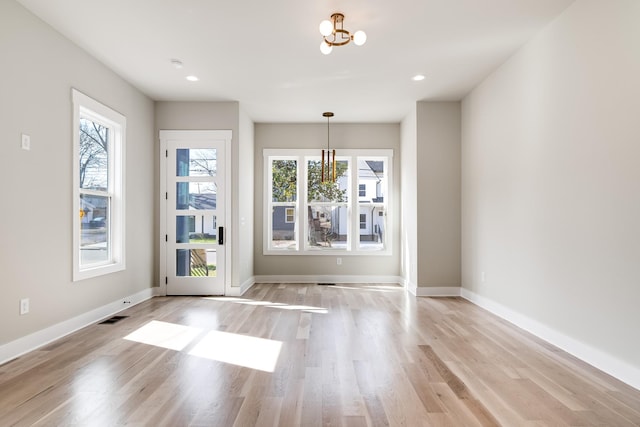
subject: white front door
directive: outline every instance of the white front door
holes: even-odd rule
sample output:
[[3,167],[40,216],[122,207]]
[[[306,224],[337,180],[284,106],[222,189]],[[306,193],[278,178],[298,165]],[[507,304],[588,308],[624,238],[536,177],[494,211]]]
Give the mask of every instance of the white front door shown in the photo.
[[161,196],[164,200],[165,208],[161,220],[164,231],[161,253],[167,295],[225,295],[225,267],[227,254],[226,233],[227,207],[228,203],[226,157],[231,138],[231,131],[160,131],[161,146],[164,156],[164,186]]

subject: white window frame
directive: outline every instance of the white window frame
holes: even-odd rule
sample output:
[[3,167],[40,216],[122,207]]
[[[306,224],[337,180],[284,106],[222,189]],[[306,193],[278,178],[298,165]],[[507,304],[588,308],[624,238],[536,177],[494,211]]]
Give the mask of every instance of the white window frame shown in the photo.
[[[393,219],[389,212],[392,206],[393,172],[393,149],[342,149],[337,151],[337,161],[345,160],[349,161],[348,186],[348,203],[327,203],[331,205],[347,205],[348,229],[348,243],[346,248],[317,249],[308,247],[306,237],[308,233],[307,206],[311,204],[319,205],[323,203],[307,203],[307,161],[311,158],[320,157],[320,150],[298,149],[264,149],[263,153],[264,175],[263,203],[264,209],[263,222],[263,255],[317,255],[321,256],[350,255],[388,256],[392,254],[392,242],[394,237],[390,232],[393,228],[391,224]],[[359,202],[358,159],[378,159],[384,161],[387,179],[384,195],[384,202],[376,205],[383,207],[386,218],[387,229],[383,248],[378,250],[364,249],[359,249],[360,217],[360,207],[364,205]],[[272,195],[271,160],[297,160],[297,193],[295,202],[272,202]],[[281,205],[295,206],[296,217],[295,238],[296,246],[281,249],[271,247],[273,228],[273,207]],[[365,206],[374,206],[370,204]]]
[[[73,280],[77,281],[120,271],[126,269],[125,256],[125,188],[124,184],[125,176],[125,155],[126,117],[75,89],[72,89],[73,119],[73,246]],[[81,117],[89,119],[102,125],[109,129],[109,147],[108,151],[109,163],[109,172],[108,189],[104,192],[84,189],[80,189],[80,171],[79,158],[80,136],[79,131]],[[81,265],[80,250],[81,229],[80,206],[80,198],[81,194],[92,194],[109,197],[108,234],[109,255],[107,261],[85,265]]]

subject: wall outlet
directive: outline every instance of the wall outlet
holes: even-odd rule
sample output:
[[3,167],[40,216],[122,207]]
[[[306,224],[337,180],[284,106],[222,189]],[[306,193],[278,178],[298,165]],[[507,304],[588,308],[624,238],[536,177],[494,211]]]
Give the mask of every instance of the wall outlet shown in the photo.
[[29,313],[29,299],[27,298],[25,298],[20,300],[20,315],[24,315]]
[[482,283],[486,282],[486,274],[485,272],[481,272],[481,281]]
[[338,257],[337,259],[336,257],[336,261],[337,265],[342,265],[342,258]]

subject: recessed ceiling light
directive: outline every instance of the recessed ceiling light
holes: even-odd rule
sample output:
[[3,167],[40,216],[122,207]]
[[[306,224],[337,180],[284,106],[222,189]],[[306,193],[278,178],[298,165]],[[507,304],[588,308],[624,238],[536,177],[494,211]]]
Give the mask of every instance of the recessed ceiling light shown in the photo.
[[421,74],[419,74],[412,77],[413,82],[414,81],[421,81],[425,79],[425,76]]
[[183,62],[177,59],[171,59],[170,61],[174,68],[178,69],[182,69],[183,67]]
[[193,75],[190,75],[186,77],[187,80],[193,82],[199,81],[199,78],[198,77]]

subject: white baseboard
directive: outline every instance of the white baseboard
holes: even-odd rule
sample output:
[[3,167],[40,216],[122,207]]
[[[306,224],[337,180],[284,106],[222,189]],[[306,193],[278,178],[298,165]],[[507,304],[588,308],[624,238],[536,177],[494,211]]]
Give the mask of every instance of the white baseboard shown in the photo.
[[255,276],[255,283],[342,283],[346,284],[351,283],[369,283],[392,284],[398,284],[403,285],[404,279],[398,276],[380,276],[376,275],[372,276],[348,275],[282,275],[280,276],[274,275]]
[[411,287],[408,287],[409,292],[416,296],[421,297],[455,297],[460,296],[460,287],[458,286],[428,287],[430,286],[416,286],[415,284],[411,284]]
[[508,308],[488,298],[479,295],[462,287],[461,296],[471,302],[523,329],[563,350],[600,370],[637,389],[640,390],[640,369],[611,355],[557,331],[537,321]]
[[123,298],[88,312],[67,320],[7,343],[0,346],[0,364],[4,363],[52,342],[87,326],[109,317],[119,312],[154,297],[154,288],[149,288],[134,294]]
[[253,286],[256,282],[255,276],[252,276],[244,282],[239,286],[234,286],[227,288],[225,296],[231,296],[236,297],[241,296]]

